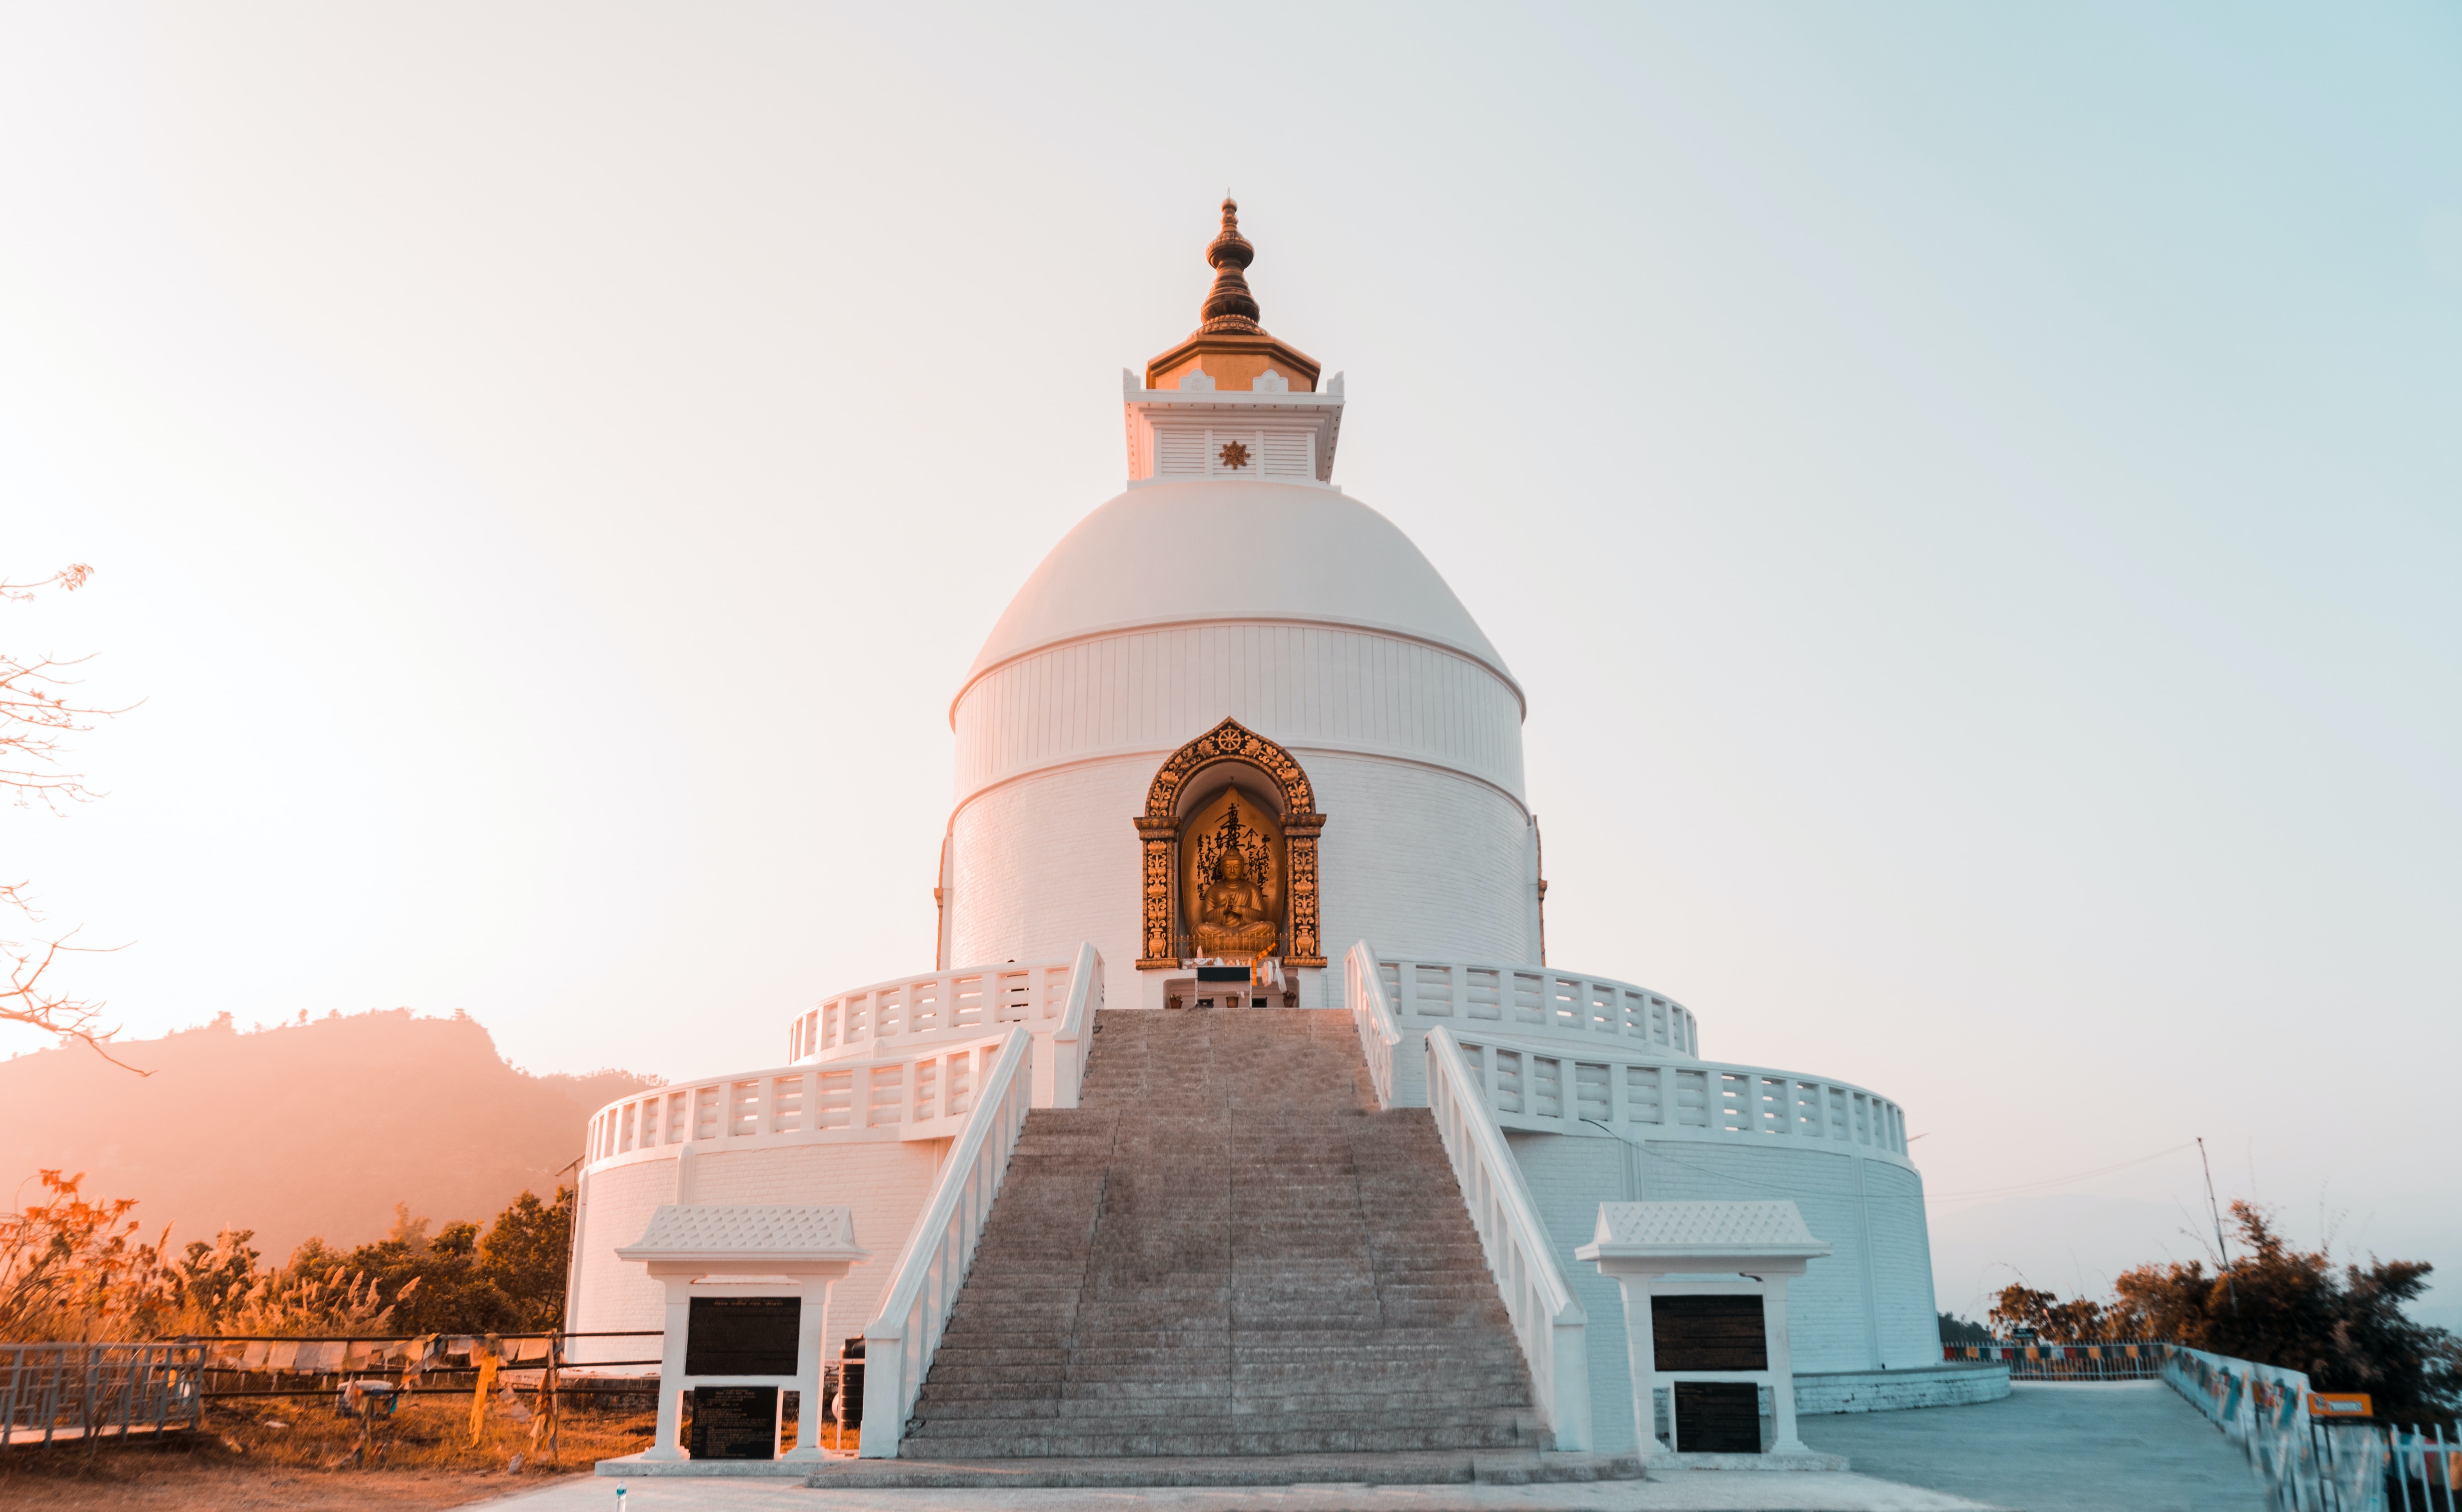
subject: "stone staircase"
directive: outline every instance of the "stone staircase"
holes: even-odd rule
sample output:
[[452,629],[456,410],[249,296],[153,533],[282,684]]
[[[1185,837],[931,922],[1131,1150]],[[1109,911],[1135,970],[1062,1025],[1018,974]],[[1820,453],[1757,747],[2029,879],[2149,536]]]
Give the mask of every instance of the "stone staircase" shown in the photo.
[[1351,1021],[1339,1012],[1267,1009],[1102,1012],[1079,1109],[1031,1112],[900,1448],[901,1458],[1272,1455],[1544,1447],[1525,1367],[1427,1110],[1375,1111]]

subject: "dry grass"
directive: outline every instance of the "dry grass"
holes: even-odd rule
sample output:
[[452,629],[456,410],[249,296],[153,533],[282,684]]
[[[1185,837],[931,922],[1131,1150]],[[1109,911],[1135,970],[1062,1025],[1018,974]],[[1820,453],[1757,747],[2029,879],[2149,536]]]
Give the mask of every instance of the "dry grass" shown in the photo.
[[560,1463],[547,1463],[544,1439],[533,1441],[529,1427],[492,1410],[476,1447],[469,1440],[467,1397],[415,1397],[378,1425],[366,1468],[352,1465],[361,1425],[336,1416],[326,1398],[217,1404],[205,1434],[160,1445],[135,1444],[88,1452],[72,1447],[0,1452],[0,1507],[65,1512],[109,1509],[276,1508],[295,1512],[316,1509],[445,1507],[506,1495],[563,1475],[588,1473],[595,1460],[647,1448],[656,1420],[647,1414],[569,1413],[562,1422]]

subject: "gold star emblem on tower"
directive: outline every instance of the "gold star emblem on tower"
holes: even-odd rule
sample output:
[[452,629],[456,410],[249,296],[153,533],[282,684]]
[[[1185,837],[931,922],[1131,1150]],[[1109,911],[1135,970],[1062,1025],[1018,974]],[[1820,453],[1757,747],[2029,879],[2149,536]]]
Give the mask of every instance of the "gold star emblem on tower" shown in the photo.
[[1242,468],[1247,464],[1249,453],[1244,443],[1235,441],[1224,444],[1220,451],[1220,462],[1223,466],[1234,469]]

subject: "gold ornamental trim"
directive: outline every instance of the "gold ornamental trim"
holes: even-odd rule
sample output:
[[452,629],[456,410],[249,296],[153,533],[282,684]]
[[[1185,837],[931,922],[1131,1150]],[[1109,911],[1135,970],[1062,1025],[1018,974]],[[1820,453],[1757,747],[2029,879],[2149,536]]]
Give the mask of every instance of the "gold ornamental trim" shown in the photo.
[[1159,767],[1150,785],[1144,811],[1133,821],[1141,837],[1143,872],[1140,970],[1175,968],[1179,964],[1173,939],[1179,904],[1177,800],[1189,780],[1209,767],[1231,761],[1256,769],[1275,786],[1288,858],[1288,966],[1325,966],[1321,944],[1317,841],[1327,819],[1315,810],[1313,789],[1305,770],[1286,748],[1228,718],[1175,751]]

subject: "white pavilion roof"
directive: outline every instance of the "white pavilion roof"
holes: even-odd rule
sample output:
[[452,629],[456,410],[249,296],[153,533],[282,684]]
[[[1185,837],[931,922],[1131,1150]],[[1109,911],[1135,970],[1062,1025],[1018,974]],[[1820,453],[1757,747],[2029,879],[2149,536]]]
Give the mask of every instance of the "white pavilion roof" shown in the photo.
[[780,1260],[864,1259],[869,1253],[855,1244],[850,1206],[815,1206],[664,1204],[657,1208],[639,1241],[616,1250],[619,1258],[634,1262],[726,1260]]
[[1832,1246],[1811,1235],[1795,1201],[1602,1202],[1592,1243],[1585,1248],[1605,1256],[1638,1256],[1758,1258],[1816,1257],[1829,1253]]

